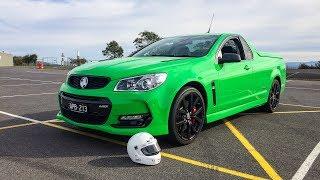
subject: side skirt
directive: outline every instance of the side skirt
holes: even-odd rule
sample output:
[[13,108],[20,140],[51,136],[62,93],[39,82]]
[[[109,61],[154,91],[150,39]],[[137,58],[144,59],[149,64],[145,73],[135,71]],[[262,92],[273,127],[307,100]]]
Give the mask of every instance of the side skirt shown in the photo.
[[209,123],[225,118],[236,114],[253,108],[256,107],[263,105],[267,101],[264,99],[261,99],[245,104],[232,108],[221,111],[207,115],[207,123]]

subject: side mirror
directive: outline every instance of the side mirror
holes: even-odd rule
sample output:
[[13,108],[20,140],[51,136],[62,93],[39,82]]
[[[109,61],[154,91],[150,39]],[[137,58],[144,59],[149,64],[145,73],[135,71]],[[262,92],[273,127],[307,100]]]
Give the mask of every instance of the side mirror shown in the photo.
[[222,57],[223,58],[219,58],[218,61],[219,64],[228,63],[236,62],[240,62],[241,60],[241,59],[240,55],[239,55],[235,53],[224,53]]

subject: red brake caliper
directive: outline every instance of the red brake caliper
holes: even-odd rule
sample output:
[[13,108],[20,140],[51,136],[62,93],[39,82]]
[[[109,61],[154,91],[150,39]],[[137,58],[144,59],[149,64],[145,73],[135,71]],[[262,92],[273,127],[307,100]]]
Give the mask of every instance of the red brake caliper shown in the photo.
[[[192,109],[192,113],[190,114],[195,115],[193,114],[197,111],[196,107],[193,107]],[[192,124],[195,124],[195,120],[194,116],[191,116],[191,120]]]

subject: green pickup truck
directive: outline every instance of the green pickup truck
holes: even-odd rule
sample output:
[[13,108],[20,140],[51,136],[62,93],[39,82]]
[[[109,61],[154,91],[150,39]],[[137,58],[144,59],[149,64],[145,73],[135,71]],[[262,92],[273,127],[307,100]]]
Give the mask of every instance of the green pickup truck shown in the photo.
[[286,80],[286,69],[283,58],[273,54],[260,52],[246,42],[242,36],[235,34],[224,34],[208,34],[180,36],[165,38],[149,45],[129,57],[90,63],[77,67],[70,71],[65,82],[61,86],[59,94],[60,111],[56,117],[75,126],[97,130],[113,134],[124,135],[133,135],[139,132],[147,132],[153,135],[168,135],[169,139],[175,143],[183,145],[191,143],[197,136],[204,125],[255,107],[260,107],[271,114],[276,108],[279,102],[280,94],[284,91]]

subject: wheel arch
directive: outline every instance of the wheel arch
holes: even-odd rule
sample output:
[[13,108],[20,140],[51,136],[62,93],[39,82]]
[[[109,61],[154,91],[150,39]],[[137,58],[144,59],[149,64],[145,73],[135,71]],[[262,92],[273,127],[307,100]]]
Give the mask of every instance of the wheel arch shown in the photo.
[[205,107],[207,110],[208,104],[207,94],[206,91],[204,87],[200,82],[196,81],[192,81],[185,84],[185,85],[180,88],[181,89],[187,86],[193,87],[194,88],[198,90],[201,94],[202,95],[205,102],[205,106],[207,107]]
[[[205,102],[205,108],[207,112],[208,104],[208,95],[206,91],[205,87],[202,83],[198,81],[193,80],[188,82],[187,82],[181,85],[179,89],[176,90],[178,91],[176,91],[173,99],[171,103],[169,114],[169,118],[170,118],[172,109],[175,101],[180,91],[184,88],[190,86],[188,87],[192,87],[198,90],[201,94],[202,95]],[[207,119],[205,117],[205,123],[207,123]]]
[[[205,89],[205,85],[204,87],[203,84],[198,81],[188,81],[190,82],[182,83],[178,87],[175,92],[174,97],[171,103],[170,109],[168,122],[169,134],[169,140],[170,140],[175,143],[177,142],[184,145],[188,144],[194,140],[194,139],[189,142],[181,142],[183,141],[177,139],[176,136],[177,135],[175,131],[173,129],[175,126],[172,120],[172,116],[174,116],[174,113],[173,115],[172,111],[175,106],[175,102],[179,96],[180,93],[187,91],[188,88],[193,88],[199,91],[203,98],[205,105],[205,110],[207,107],[207,94]],[[207,124],[206,113],[205,111],[205,113],[203,125],[206,124]],[[200,133],[199,131],[198,133]]]
[[274,78],[274,79],[279,81],[279,82],[281,86],[281,79],[279,75],[276,75]]
[[270,77],[270,81],[269,86],[271,89],[272,84],[275,79],[279,81],[280,85],[282,85],[282,81],[281,76],[279,69],[275,69],[274,71],[273,69],[271,76]]

